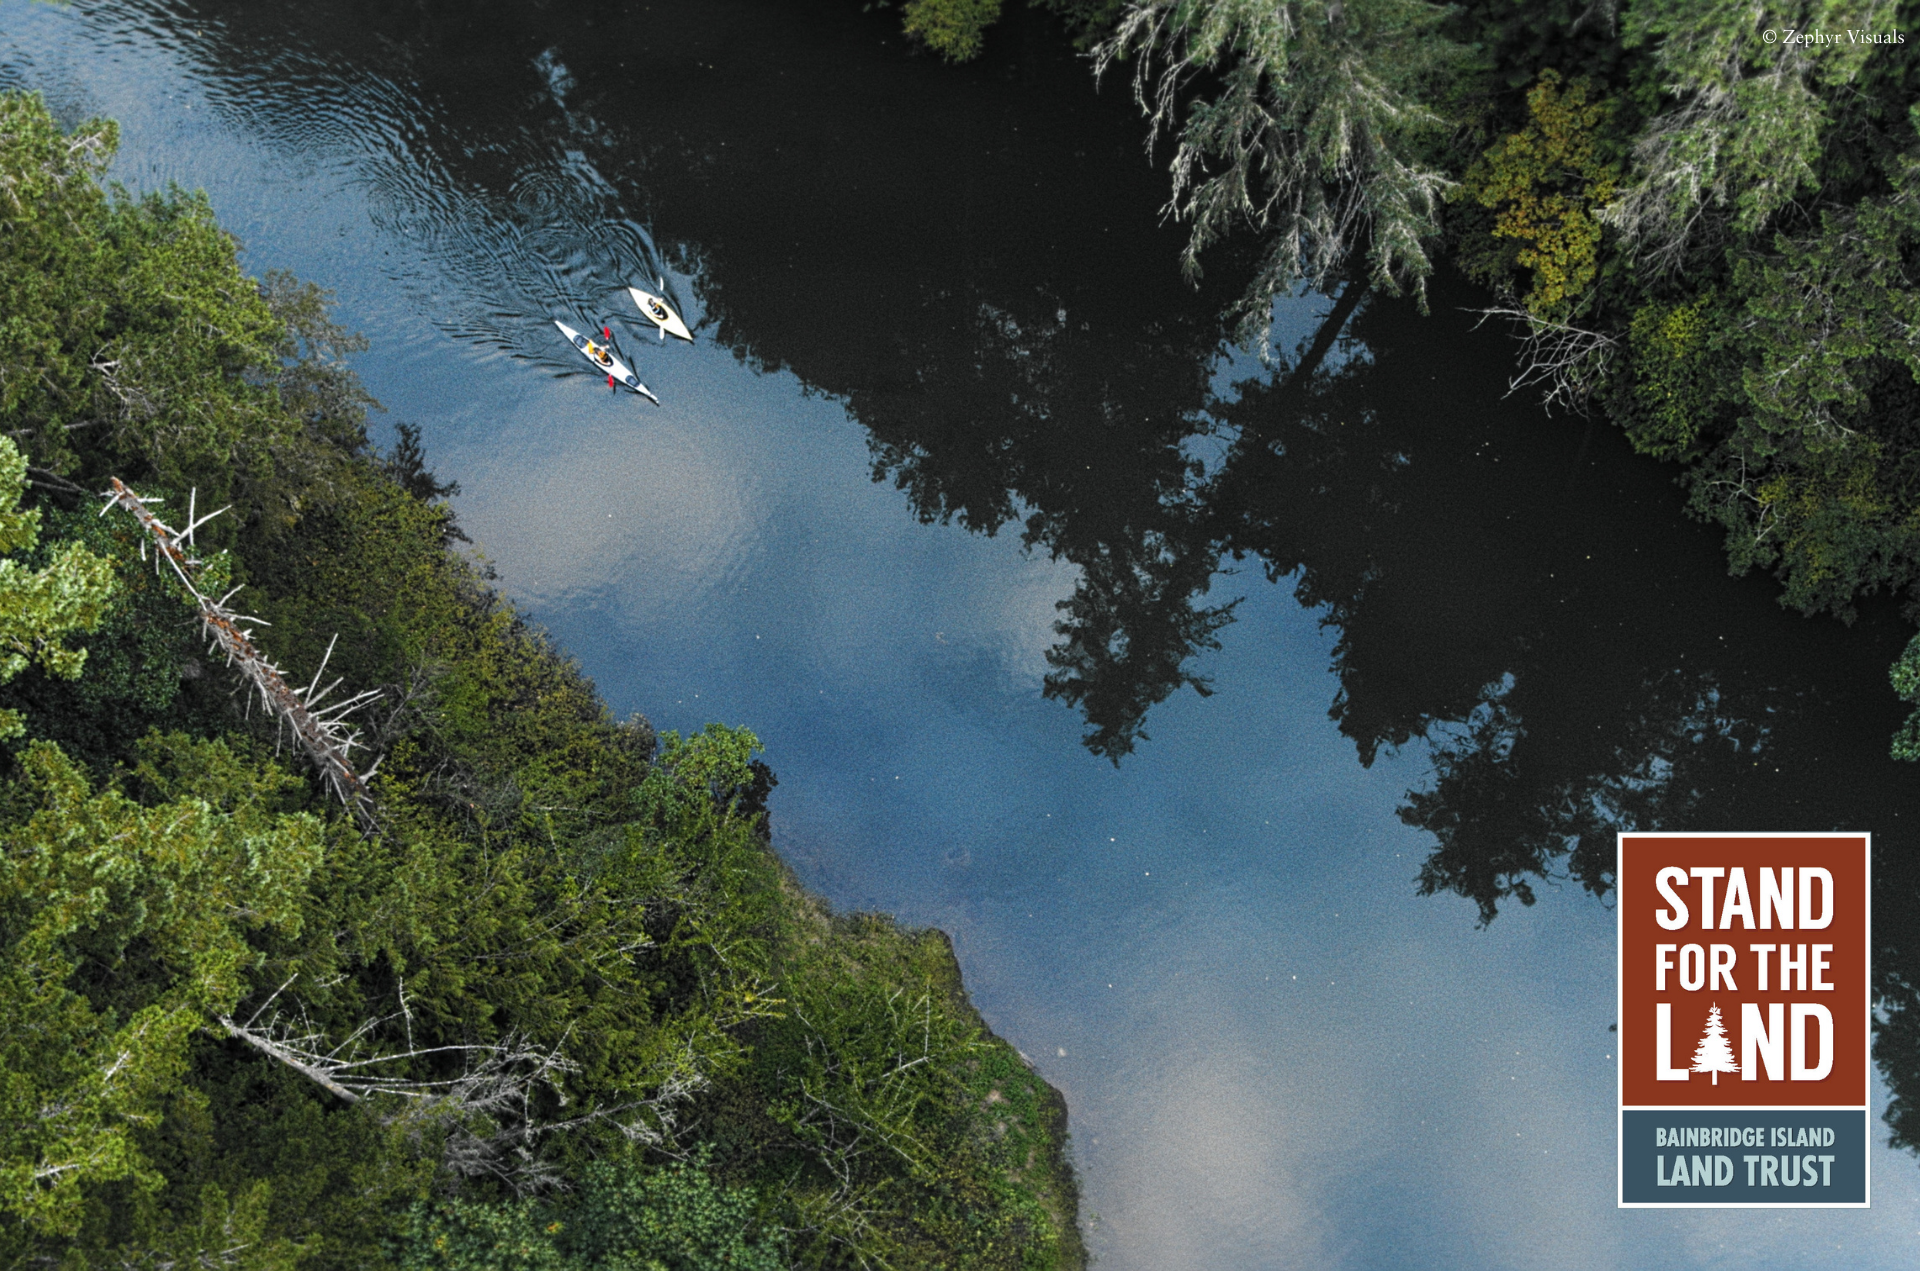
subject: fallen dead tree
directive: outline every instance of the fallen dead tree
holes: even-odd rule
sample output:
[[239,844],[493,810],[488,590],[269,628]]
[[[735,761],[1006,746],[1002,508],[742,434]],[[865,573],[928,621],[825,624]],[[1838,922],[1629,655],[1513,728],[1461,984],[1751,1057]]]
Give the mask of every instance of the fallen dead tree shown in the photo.
[[193,532],[228,509],[223,508],[196,518],[191,501],[186,528],[177,531],[160,520],[149,507],[159,499],[142,499],[117,478],[111,478],[101,515],[117,506],[133,514],[152,540],[159,559],[164,559],[195,604],[210,642],[246,677],[266,708],[319,770],[325,783],[362,824],[371,828],[373,805],[369,782],[378,766],[377,758],[364,772],[357,770],[349,755],[362,747],[359,731],[347,722],[350,715],[380,696],[377,690],[362,691],[322,707],[321,703],[341,685],[339,677],[322,688],[320,683],[334,647],[331,641],[318,669],[306,689],[294,689],[254,641],[247,627],[268,625],[264,620],[232,610],[228,603],[241,588],[235,587],[216,599],[203,591],[204,562],[193,553]]
[[[569,1101],[562,1082],[580,1067],[558,1048],[543,1048],[514,1032],[492,1043],[416,1046],[403,982],[395,1014],[365,1020],[343,1040],[334,1041],[312,1025],[299,1002],[290,1002],[290,1013],[277,1005],[294,980],[288,979],[243,1021],[226,1014],[217,1019],[225,1034],[297,1072],[350,1105],[374,1105],[381,1123],[416,1130],[438,1128],[445,1166],[462,1177],[490,1176],[524,1196],[560,1185],[559,1175],[536,1151],[541,1138],[595,1124],[610,1126],[632,1143],[669,1149],[677,1126],[676,1110],[708,1083],[690,1046],[650,1097],[594,1108],[578,1115],[543,1119],[536,1104],[564,1108]],[[459,1068],[455,1075],[423,1078],[414,1070],[420,1065]],[[379,1046],[375,1037],[403,1030],[404,1042],[397,1048]]]

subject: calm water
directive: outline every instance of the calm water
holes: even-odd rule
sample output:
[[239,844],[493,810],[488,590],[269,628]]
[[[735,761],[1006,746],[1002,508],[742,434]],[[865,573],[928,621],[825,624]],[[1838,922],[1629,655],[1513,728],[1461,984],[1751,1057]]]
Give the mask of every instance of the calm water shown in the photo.
[[[889,16],[844,3],[629,5],[581,25],[559,5],[40,5],[1,1],[0,84],[42,89],[69,120],[100,112],[122,121],[121,182],[204,186],[255,270],[285,266],[338,292],[342,320],[374,340],[358,366],[391,415],[421,424],[436,471],[461,483],[460,518],[515,597],[581,659],[613,706],[683,730],[717,718],[756,729],[777,771],[775,841],[808,882],[843,907],[875,907],[952,932],[977,1004],[1068,1096],[1092,1244],[1107,1268],[1910,1266],[1920,1229],[1920,1170],[1904,1151],[1877,1152],[1873,1211],[1618,1211],[1613,1207],[1612,912],[1565,875],[1480,929],[1473,899],[1415,894],[1421,866],[1486,895],[1546,848],[1610,852],[1613,826],[1872,829],[1879,847],[1881,968],[1910,977],[1916,772],[1884,758],[1900,713],[1883,678],[1906,633],[1874,611],[1851,630],[1782,613],[1764,581],[1727,579],[1714,536],[1684,522],[1667,474],[1632,460],[1613,431],[1502,400],[1508,343],[1458,311],[1474,297],[1442,288],[1429,319],[1393,303],[1362,307],[1310,380],[1267,376],[1223,348],[1216,312],[1238,283],[1228,255],[1200,294],[1181,284],[1135,114],[1118,91],[1098,96],[1056,32],[1015,13],[981,65],[956,71],[908,55]],[[549,326],[612,318],[663,409],[596,387]],[[692,347],[647,342],[620,287],[661,276],[700,336]],[[1275,314],[1281,348],[1309,347],[1332,303],[1306,296]]]

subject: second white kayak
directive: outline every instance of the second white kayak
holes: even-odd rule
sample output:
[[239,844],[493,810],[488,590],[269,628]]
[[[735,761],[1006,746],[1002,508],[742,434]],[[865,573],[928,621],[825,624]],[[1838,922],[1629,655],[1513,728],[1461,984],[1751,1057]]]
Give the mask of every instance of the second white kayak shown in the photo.
[[663,298],[630,286],[628,290],[641,312],[660,329],[663,341],[667,333],[688,341],[692,340],[692,334],[678,314],[669,306]]

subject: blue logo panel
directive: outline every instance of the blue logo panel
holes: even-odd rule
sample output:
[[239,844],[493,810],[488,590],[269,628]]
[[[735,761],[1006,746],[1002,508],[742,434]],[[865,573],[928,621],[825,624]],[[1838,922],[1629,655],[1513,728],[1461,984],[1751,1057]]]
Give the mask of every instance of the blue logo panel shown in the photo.
[[1861,1205],[1867,1203],[1867,1112],[1863,1110],[1628,1110],[1622,1112],[1621,1203],[1687,1205],[1747,1204],[1789,1206],[1825,1204]]

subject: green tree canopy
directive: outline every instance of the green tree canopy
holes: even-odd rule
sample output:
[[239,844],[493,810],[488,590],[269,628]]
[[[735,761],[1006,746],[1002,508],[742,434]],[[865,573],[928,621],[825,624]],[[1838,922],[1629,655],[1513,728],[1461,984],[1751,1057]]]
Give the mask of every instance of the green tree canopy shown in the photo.
[[[0,684],[7,683],[36,662],[47,674],[70,680],[80,675],[87,651],[66,645],[68,635],[95,630],[103,618],[114,581],[109,562],[76,543],[60,543],[46,567],[32,570],[11,554],[0,562]],[[0,437],[0,554],[29,551],[38,546],[41,518],[39,510],[19,506],[26,482],[27,461],[11,438]],[[18,711],[0,709],[0,739],[19,736],[25,725]]]
[[1346,271],[1350,254],[1364,255],[1369,282],[1384,291],[1423,290],[1442,197],[1453,181],[1436,162],[1436,141],[1450,124],[1439,105],[1450,82],[1466,63],[1467,50],[1443,32],[1447,9],[1421,0],[1146,0],[1127,9],[1094,54],[1101,73],[1122,59],[1135,58],[1134,88],[1154,135],[1173,134],[1171,214],[1192,224],[1183,259],[1190,276],[1199,276],[1201,253],[1236,229],[1250,228],[1264,239],[1260,262],[1236,309],[1238,337],[1265,350],[1273,301],[1303,283],[1324,290]]

